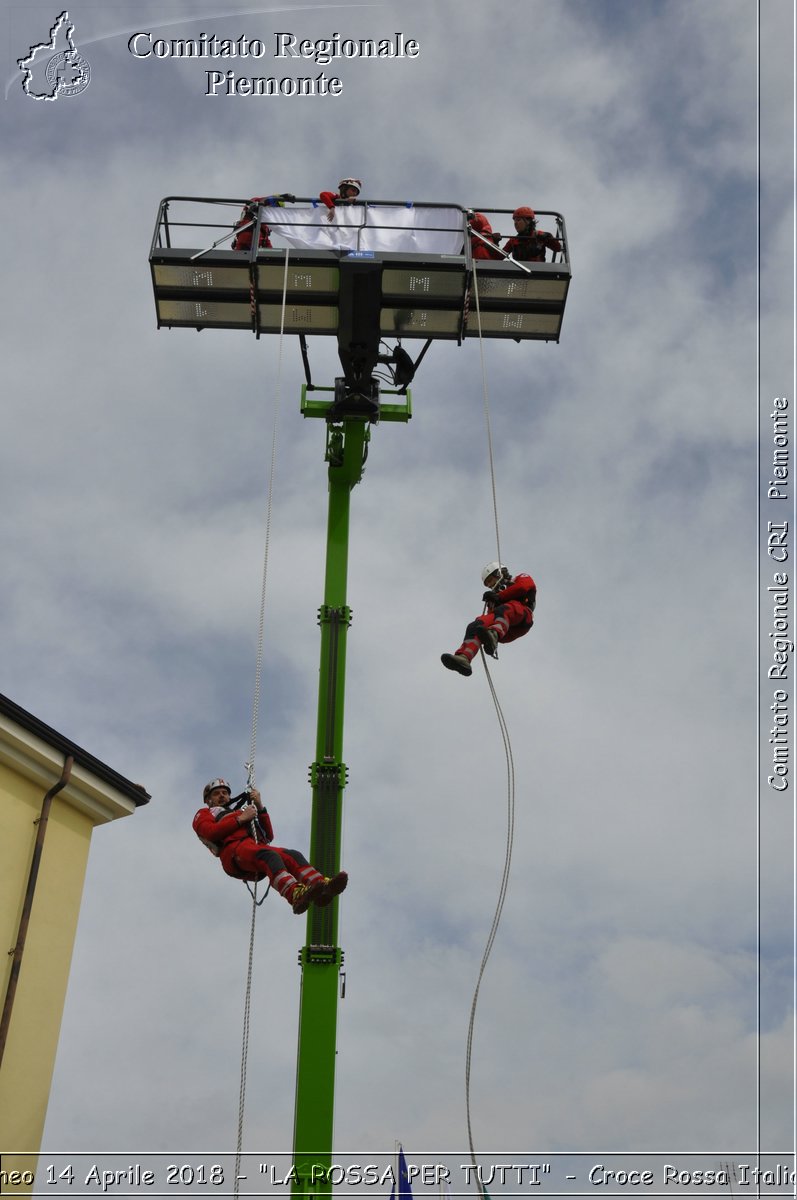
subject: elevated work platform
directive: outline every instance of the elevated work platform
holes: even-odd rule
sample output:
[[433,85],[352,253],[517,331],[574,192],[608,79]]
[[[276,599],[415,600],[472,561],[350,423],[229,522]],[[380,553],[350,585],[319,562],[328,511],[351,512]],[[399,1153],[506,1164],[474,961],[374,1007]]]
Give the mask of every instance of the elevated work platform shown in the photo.
[[[566,232],[561,214],[539,211],[539,226],[555,234],[565,249],[550,262],[473,259],[467,210],[457,205],[359,202],[329,210],[310,198],[285,206],[258,205],[250,250],[229,249],[245,200],[169,197],[161,202],[149,256],[159,327],[246,329],[257,334],[280,333],[337,337],[342,347],[360,342],[361,313],[369,312],[367,338],[462,340],[475,337],[559,341],[570,277]],[[486,210],[495,229],[504,226],[503,239],[513,234],[510,210]],[[260,226],[268,225],[273,248],[258,248]]]

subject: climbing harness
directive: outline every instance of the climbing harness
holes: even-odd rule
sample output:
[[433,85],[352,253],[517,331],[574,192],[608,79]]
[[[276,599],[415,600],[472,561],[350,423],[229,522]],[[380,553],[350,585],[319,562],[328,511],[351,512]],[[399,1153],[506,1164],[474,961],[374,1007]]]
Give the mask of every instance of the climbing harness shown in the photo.
[[[280,400],[289,255],[286,247],[279,343],[275,391],[274,414],[266,507],[266,518],[258,631],[249,759],[245,766],[247,773],[247,788],[255,787],[255,766],[262,679],[262,666],[269,548]],[[257,880],[251,889],[248,881],[244,881],[253,901],[249,942],[242,1037],[238,1122],[233,1193],[237,1200],[240,1188],[240,1169],[245,1109],[251,994],[255,932],[257,910],[269,894],[270,883],[261,900],[257,900]],[[251,823],[253,837],[258,841],[257,826],[254,819]]]

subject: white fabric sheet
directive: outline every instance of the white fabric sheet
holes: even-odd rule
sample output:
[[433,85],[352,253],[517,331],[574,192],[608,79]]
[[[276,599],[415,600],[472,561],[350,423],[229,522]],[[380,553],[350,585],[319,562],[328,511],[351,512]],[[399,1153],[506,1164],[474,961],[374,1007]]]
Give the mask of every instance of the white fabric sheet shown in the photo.
[[263,205],[261,209],[261,218],[280,239],[295,248],[342,251],[380,251],[418,253],[458,254],[463,252],[464,216],[459,209],[378,205],[341,206],[331,210],[322,205],[315,207],[273,207]]

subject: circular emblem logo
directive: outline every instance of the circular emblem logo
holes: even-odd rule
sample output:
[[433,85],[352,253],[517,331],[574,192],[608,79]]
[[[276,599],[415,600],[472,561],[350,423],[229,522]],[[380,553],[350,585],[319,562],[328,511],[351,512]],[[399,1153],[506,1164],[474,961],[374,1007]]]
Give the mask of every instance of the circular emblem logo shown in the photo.
[[45,73],[47,81],[55,90],[58,96],[74,96],[85,90],[90,81],[91,71],[88,61],[76,51],[61,51],[53,56],[47,64]]

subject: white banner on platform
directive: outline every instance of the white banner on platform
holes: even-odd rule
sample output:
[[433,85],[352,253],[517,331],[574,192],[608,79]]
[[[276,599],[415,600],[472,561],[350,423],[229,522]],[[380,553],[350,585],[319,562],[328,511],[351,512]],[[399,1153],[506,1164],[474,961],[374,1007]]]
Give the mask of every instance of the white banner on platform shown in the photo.
[[463,214],[459,209],[381,205],[357,205],[328,209],[324,206],[312,207],[281,207],[261,206],[261,218],[277,238],[275,245],[285,242],[295,248],[340,251],[381,251],[406,253],[463,254]]

